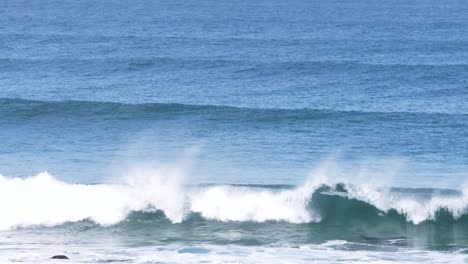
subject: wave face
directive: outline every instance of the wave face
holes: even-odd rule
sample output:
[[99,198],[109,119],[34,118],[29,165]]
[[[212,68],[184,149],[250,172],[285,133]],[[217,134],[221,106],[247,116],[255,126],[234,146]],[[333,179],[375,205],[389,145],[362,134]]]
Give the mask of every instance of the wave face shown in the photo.
[[[262,186],[210,185],[186,186],[179,170],[160,171],[162,176],[155,176],[154,171],[147,175],[143,169],[138,177],[128,178],[125,183],[113,185],[108,184],[85,185],[62,182],[45,172],[26,179],[0,177],[0,209],[2,213],[0,229],[35,228],[55,227],[60,229],[69,226],[113,229],[147,233],[155,237],[162,236],[166,239],[181,240],[189,233],[195,241],[200,240],[223,244],[227,243],[248,244],[288,243],[292,244],[318,242],[340,239],[348,241],[382,244],[419,244],[423,242],[440,246],[462,243],[468,239],[467,232],[468,216],[467,212],[468,194],[462,191],[435,189],[383,189],[370,186],[335,183],[320,175],[314,175],[301,186]],[[279,235],[272,239],[269,232],[275,232]]]

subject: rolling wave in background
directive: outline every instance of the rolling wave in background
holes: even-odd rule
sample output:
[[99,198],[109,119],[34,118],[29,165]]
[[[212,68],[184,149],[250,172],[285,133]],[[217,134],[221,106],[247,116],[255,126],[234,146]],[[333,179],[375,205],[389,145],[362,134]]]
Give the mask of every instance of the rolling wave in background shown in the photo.
[[172,113],[177,114],[183,114],[212,113],[221,115],[224,114],[249,114],[253,113],[259,116],[296,119],[317,117],[321,115],[345,116],[362,115],[383,115],[388,114],[392,115],[449,116],[459,116],[464,117],[468,115],[467,113],[452,113],[424,111],[425,112],[409,111],[396,112],[381,110],[383,111],[369,111],[365,109],[359,110],[338,110],[322,108],[300,108],[296,109],[286,108],[260,108],[240,107],[224,105],[206,105],[190,104],[168,103],[131,103],[88,101],[43,101],[9,98],[0,98],[0,108],[5,118],[11,119],[18,118],[28,118],[52,115],[75,115],[92,117],[97,119],[101,117],[132,118],[142,118],[157,114],[163,115]]

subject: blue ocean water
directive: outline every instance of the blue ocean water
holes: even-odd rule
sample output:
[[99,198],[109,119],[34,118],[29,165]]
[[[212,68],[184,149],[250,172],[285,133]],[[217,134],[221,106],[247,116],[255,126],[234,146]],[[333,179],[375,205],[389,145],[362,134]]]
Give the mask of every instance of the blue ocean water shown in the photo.
[[[468,157],[468,4],[462,0],[355,0],[279,1],[275,0],[195,1],[136,0],[84,0],[44,1],[0,0],[0,197],[1,261],[49,261],[42,254],[47,244],[74,257],[77,262],[115,261],[126,262],[237,262],[256,263],[260,258],[269,263],[347,262],[463,262],[468,242],[466,223]],[[403,252],[398,259],[392,252]]]

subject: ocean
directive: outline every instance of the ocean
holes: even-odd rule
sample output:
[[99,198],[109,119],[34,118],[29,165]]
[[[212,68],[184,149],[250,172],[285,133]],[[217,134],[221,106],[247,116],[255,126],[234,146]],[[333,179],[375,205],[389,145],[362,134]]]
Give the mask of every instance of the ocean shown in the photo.
[[[461,0],[186,0],[44,0],[38,1],[0,0],[0,263],[416,263],[468,263],[468,2]],[[50,259],[63,254],[68,260]]]

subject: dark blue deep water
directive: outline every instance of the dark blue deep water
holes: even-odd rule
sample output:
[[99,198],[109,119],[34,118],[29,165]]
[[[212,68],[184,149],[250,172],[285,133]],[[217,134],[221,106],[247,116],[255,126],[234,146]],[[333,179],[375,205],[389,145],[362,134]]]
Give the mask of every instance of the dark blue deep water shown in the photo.
[[[0,241],[0,261],[48,261],[39,254],[50,243],[84,263],[95,260],[146,263],[151,260],[166,262],[234,262],[257,263],[258,259],[279,252],[275,259],[264,258],[267,263],[352,262],[406,262],[463,263],[468,244],[465,183],[468,178],[468,2],[464,0],[187,0],[70,0],[50,1],[0,0],[0,213],[0,229],[6,230]],[[392,252],[405,250],[400,260]],[[378,252],[378,257],[367,255],[366,250]],[[324,248],[343,252],[330,255]],[[27,239],[39,247],[23,244]],[[154,258],[150,257],[153,251],[162,251]],[[456,255],[444,255],[447,250]]]

